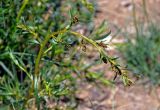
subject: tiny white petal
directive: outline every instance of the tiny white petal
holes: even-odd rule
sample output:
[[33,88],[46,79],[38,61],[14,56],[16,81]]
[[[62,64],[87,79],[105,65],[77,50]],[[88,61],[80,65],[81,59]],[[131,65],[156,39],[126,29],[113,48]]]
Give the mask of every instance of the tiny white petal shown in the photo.
[[99,43],[102,42],[105,44],[107,44],[111,41],[112,37],[110,34],[109,36],[105,37],[106,38],[99,40],[97,40],[95,41]]

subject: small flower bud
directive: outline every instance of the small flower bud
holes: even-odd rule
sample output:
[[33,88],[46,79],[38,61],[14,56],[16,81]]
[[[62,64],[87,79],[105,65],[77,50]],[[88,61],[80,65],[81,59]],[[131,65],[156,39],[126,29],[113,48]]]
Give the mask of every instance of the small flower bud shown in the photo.
[[78,17],[76,16],[74,16],[72,20],[72,23],[75,24],[75,23],[79,22]]
[[102,60],[106,65],[108,62],[106,57],[103,57]]

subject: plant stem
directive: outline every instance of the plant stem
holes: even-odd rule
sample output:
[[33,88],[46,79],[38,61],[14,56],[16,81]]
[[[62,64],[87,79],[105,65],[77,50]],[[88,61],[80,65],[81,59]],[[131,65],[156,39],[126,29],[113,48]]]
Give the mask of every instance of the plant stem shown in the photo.
[[30,98],[32,96],[33,90],[35,92],[35,96],[37,105],[37,108],[39,108],[39,104],[38,91],[40,85],[39,84],[39,80],[38,82],[39,78],[39,65],[44,52],[44,49],[46,45],[50,39],[51,37],[55,37],[55,35],[61,34],[67,32],[67,30],[65,29],[63,30],[51,33],[50,35],[46,36],[44,40],[40,46],[40,49],[38,53],[37,57],[35,61],[35,66],[34,75],[34,79],[33,77],[31,88],[29,92],[29,96],[26,98]]
[[28,3],[29,0],[24,0],[22,6],[19,11],[16,19],[16,22],[18,22],[20,17],[22,14],[24,10],[24,9]]
[[60,31],[54,32],[51,34],[47,36],[46,37],[40,46],[40,49],[37,57],[35,63],[35,69],[34,74],[38,76],[39,74],[39,64],[42,56],[44,52],[44,49],[46,45],[50,39],[51,37],[55,37],[55,35],[60,34],[67,32],[67,30],[65,29]]
[[135,5],[134,0],[132,0],[133,8],[132,12],[133,16],[133,21],[136,32],[138,38],[139,35],[138,26],[137,24],[136,13],[136,9]]
[[142,0],[143,4],[143,8],[144,14],[146,17],[147,22],[149,22],[149,18],[147,10],[146,1],[147,0]]
[[103,51],[97,44],[96,42],[91,39],[87,38],[86,36],[82,35],[79,33],[73,31],[69,31],[70,33],[80,38],[84,39],[91,44],[97,48],[100,53],[104,52]]
[[97,49],[101,55],[106,57],[109,62],[112,62],[109,56],[106,55],[106,53],[103,48],[102,49],[99,45],[98,46],[96,42],[91,39],[90,39],[83,35],[79,33],[73,31],[69,31],[70,33],[76,36],[85,40],[97,48]]

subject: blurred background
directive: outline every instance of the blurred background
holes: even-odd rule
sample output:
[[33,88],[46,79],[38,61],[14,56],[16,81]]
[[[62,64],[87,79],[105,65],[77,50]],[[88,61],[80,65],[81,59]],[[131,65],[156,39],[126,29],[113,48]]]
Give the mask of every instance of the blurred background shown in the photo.
[[[160,110],[160,0],[78,0],[25,0],[21,2],[17,0],[2,0],[0,3],[0,110],[19,109],[24,109],[25,107],[31,110],[37,110],[36,107],[35,100],[40,99],[40,108],[47,110]],[[114,81],[115,74],[112,70],[110,65],[102,62],[99,54],[96,49],[81,39],[78,39],[67,33],[57,35],[56,38],[50,39],[44,49],[46,49],[40,64],[40,82],[41,88],[39,89],[37,94],[38,98],[28,96],[32,80],[28,76],[33,77],[35,61],[40,45],[44,40],[45,36],[62,29],[66,28],[67,26],[72,30],[81,33],[91,39],[94,38],[99,37],[111,31],[104,49],[108,55],[114,57],[124,70],[128,71],[129,78],[133,81],[133,85],[125,86],[119,74]],[[71,28],[69,23],[75,24]],[[116,85],[111,85],[112,81]]]

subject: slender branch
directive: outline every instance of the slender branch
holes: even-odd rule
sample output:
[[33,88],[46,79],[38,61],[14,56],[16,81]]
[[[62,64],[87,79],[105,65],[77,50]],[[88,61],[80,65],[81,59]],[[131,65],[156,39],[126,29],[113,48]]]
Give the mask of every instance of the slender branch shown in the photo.
[[24,0],[22,6],[19,11],[16,19],[16,22],[18,22],[20,17],[22,14],[24,9],[28,3],[29,0]]
[[71,31],[69,31],[70,33],[80,38],[82,38],[97,48],[97,49],[100,53],[104,53],[103,49],[98,46],[96,42],[91,39],[90,39],[83,35],[77,32]]
[[37,57],[35,63],[35,69],[34,74],[38,76],[39,72],[39,64],[42,56],[44,52],[44,49],[46,45],[47,44],[51,37],[55,37],[55,35],[61,34],[67,32],[67,30],[65,29],[60,31],[54,32],[51,34],[47,36],[46,37],[45,39],[40,46],[40,49]]
[[133,17],[133,21],[135,28],[137,36],[138,37],[139,36],[139,32],[138,27],[136,15],[136,7],[134,1],[135,0],[132,0],[133,7],[132,11]]
[[149,22],[149,18],[147,10],[147,7],[146,0],[142,0],[143,4],[143,9],[147,22]]

